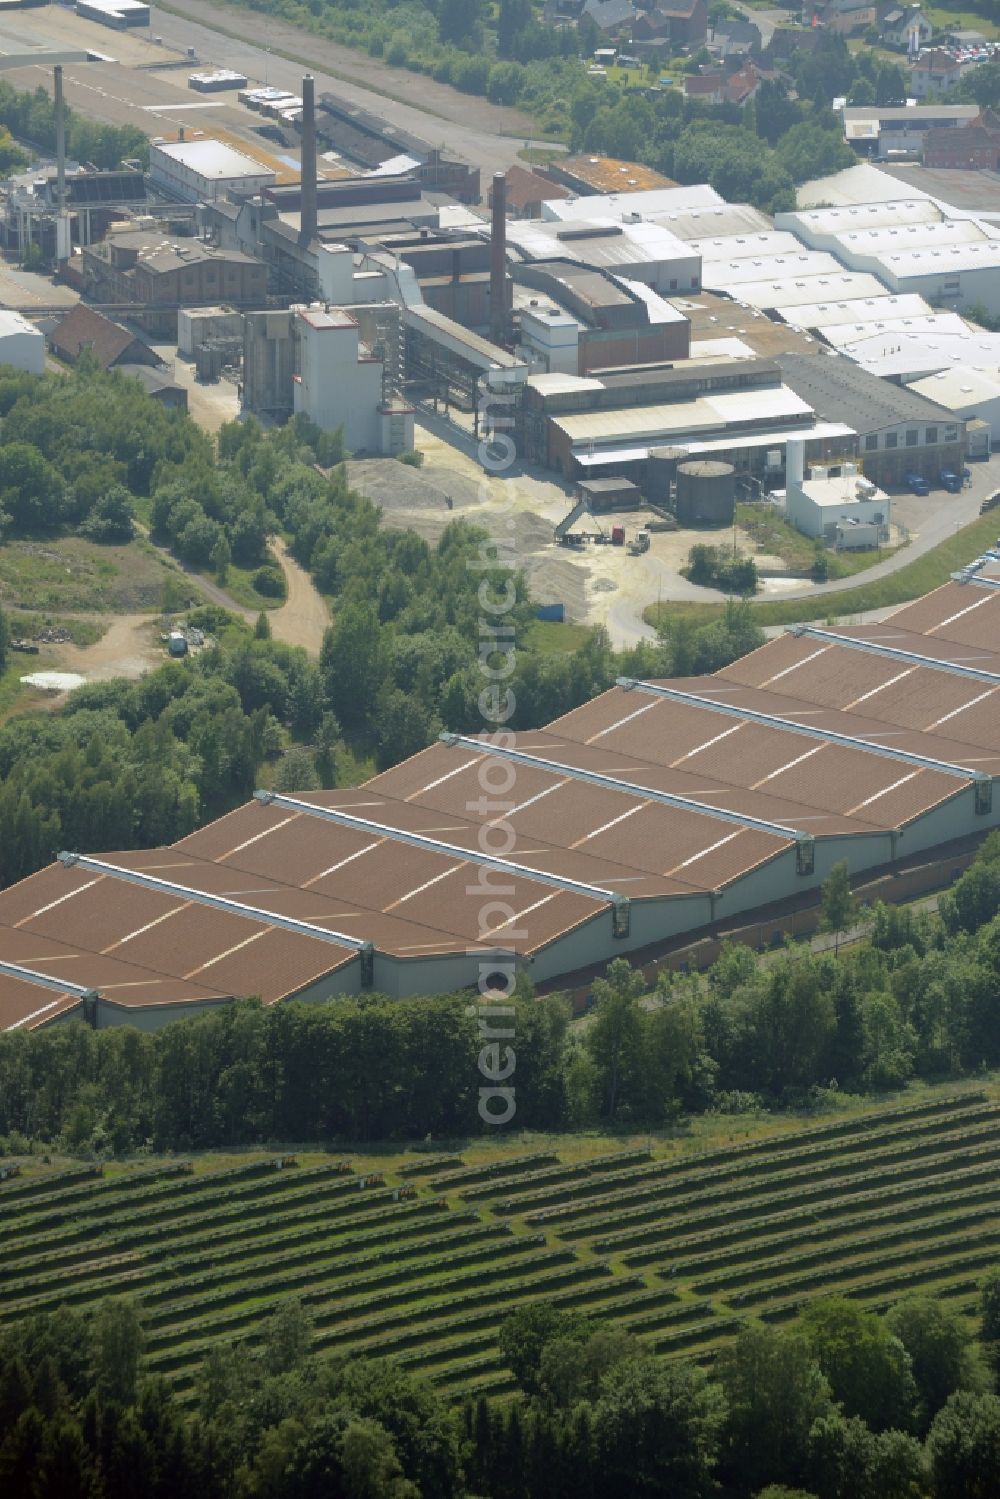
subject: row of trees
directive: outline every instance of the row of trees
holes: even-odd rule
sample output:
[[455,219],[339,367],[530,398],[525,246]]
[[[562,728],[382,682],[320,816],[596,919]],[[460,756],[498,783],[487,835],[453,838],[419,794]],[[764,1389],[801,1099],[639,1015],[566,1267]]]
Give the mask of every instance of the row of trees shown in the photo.
[[678,1499],[992,1499],[1000,1488],[1000,1409],[989,1358],[1000,1328],[1000,1273],[983,1284],[979,1342],[955,1312],[929,1298],[907,1298],[881,1317],[841,1298],[815,1303],[787,1330],[748,1322],[708,1371],[687,1361],[661,1362],[619,1326],[535,1303],[511,1314],[500,1330],[500,1349],[521,1390],[513,1400],[449,1405],[428,1384],[388,1360],[335,1360],[311,1354],[311,1324],[300,1304],[286,1300],[266,1318],[254,1341],[211,1345],[189,1410],[144,1371],[142,1310],[126,1299],[102,1303],[89,1317],[66,1308],[9,1326],[0,1342],[0,1482],[12,1499],[433,1499],[590,1499],[609,1494],[666,1495]]
[[[914,1075],[929,1079],[970,1074],[1000,1063],[1000,1037],[994,1020],[1000,981],[1000,839],[995,834],[978,863],[943,901],[943,919],[880,906],[872,913],[870,938],[840,955],[789,951],[761,961],[747,947],[729,947],[705,977],[663,975],[650,1005],[643,976],[619,959],[593,987],[595,1013],[583,1027],[570,1027],[568,1007],[559,995],[537,1001],[522,979],[515,1000],[518,1126],[549,1130],[601,1125],[656,1129],[685,1112],[802,1104],[828,1086],[877,1091],[901,1086]],[[125,1028],[94,1032],[80,1025],[0,1034],[0,1137],[12,1151],[52,1143],[73,1152],[126,1153],[144,1145],[180,1150],[290,1140],[463,1138],[483,1129],[477,1110],[481,1037],[478,1008],[458,995],[395,1001],[375,996],[318,1005],[240,1003],[147,1035]],[[840,878],[832,878],[827,901],[829,925],[847,925],[854,918]]]

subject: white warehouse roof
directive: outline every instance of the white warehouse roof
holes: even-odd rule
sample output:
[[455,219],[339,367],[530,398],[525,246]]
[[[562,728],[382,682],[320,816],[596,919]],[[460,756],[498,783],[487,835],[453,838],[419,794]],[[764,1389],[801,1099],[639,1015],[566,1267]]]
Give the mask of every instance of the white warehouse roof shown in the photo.
[[917,294],[908,293],[899,295],[885,294],[839,301],[797,305],[782,312],[783,320],[791,326],[799,328],[827,328],[840,323],[856,324],[868,321],[873,325],[890,318],[918,316],[932,312],[930,304]]
[[848,299],[878,296],[884,293],[885,287],[875,276],[867,273],[842,272],[838,270],[836,274],[811,275],[778,281],[766,280],[740,284],[735,300],[739,303],[764,309],[781,309],[799,304],[815,303],[824,300]]
[[0,309],[0,339],[16,335],[29,334],[40,338],[44,336],[39,328],[18,311],[6,309]]
[[723,236],[769,232],[772,228],[771,220],[757,209],[745,204],[726,204],[722,206],[706,207],[649,215],[683,240],[692,241],[710,235]]
[[877,335],[850,345],[844,352],[847,356],[869,372],[882,378],[899,377],[904,380],[920,378],[948,368],[965,366],[993,370],[1000,369],[1000,334],[982,333],[974,336],[968,331],[962,335],[917,333]]
[[274,172],[263,164],[220,141],[211,138],[194,141],[162,144],[154,143],[153,150],[209,180],[226,180],[244,177],[274,177]]
[[702,256],[703,262],[716,261],[732,261],[754,256],[759,257],[793,254],[803,249],[802,243],[792,233],[772,230],[763,230],[739,234],[717,234],[687,240],[689,247]]
[[668,189],[658,189],[620,194],[578,196],[544,201],[541,206],[543,219],[548,221],[603,217],[619,222],[636,215],[646,218],[671,212],[683,212],[693,209],[728,209],[726,202],[715,190],[706,184],[694,184]]
[[856,203],[834,207],[804,209],[779,213],[775,217],[775,227],[797,233],[835,235],[855,228],[893,226],[940,221],[943,216],[940,209],[928,198],[909,198],[911,199]]
[[892,318],[877,322],[849,323],[840,323],[830,326],[819,326],[818,330],[827,343],[849,353],[850,346],[878,335],[882,335],[890,339],[900,334],[912,334],[916,336],[935,334],[963,337],[969,330],[969,326],[957,313],[928,313],[912,317]]
[[877,260],[887,276],[897,278],[930,276],[968,270],[1000,270],[1000,242],[991,240],[976,244],[950,245],[935,249],[927,247],[900,250],[882,254]]
[[930,399],[952,411],[960,412],[979,402],[1000,400],[1000,372],[995,371],[991,373],[965,366],[959,366],[912,383],[911,388]]
[[702,281],[705,288],[726,290],[746,282],[775,281],[837,274],[843,269],[836,259],[828,253],[806,251],[799,247],[799,253],[774,256],[749,256],[735,260],[721,260],[703,261]]

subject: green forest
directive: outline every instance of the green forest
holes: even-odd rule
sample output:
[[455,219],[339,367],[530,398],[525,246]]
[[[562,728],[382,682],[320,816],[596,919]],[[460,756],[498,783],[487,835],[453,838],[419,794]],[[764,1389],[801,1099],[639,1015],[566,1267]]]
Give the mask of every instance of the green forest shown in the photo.
[[[992,834],[972,866],[940,900],[940,914],[880,905],[864,915],[856,910],[841,865],[824,887],[824,925],[835,934],[864,920],[868,936],[837,953],[791,948],[761,958],[744,946],[729,947],[706,975],[662,973],[653,1004],[640,1003],[650,986],[624,959],[593,984],[593,1015],[572,1027],[567,1002],[557,994],[538,1000],[522,978],[515,996],[519,1127],[531,1130],[661,1129],[689,1112],[756,1114],[768,1108],[830,1107],[840,1091],[884,1092],[916,1079],[974,1077],[1000,1065],[996,1007],[1000,984],[1000,835]],[[125,1027],[96,1032],[76,1023],[45,1031],[0,1033],[0,1152],[55,1149],[92,1155],[294,1142],[460,1139],[484,1132],[478,1109],[479,1014],[464,995],[397,1001],[374,995],[317,1005],[241,1003],[146,1034]]]
[[144,1369],[142,1313],[126,1298],[104,1301],[89,1316],[66,1307],[7,1326],[0,1337],[0,1482],[11,1499],[536,1499],[601,1499],[608,1495],[663,1495],[678,1499],[992,1499],[1000,1488],[1000,1399],[992,1390],[1000,1326],[1000,1271],[982,1287],[975,1337],[957,1312],[928,1297],[906,1297],[883,1316],[838,1297],[817,1302],[784,1328],[750,1320],[707,1369],[684,1359],[657,1361],[641,1341],[610,1321],[536,1302],[510,1314],[500,1331],[500,1349],[517,1390],[513,1397],[450,1404],[427,1383],[388,1359],[347,1360],[310,1353],[310,1317],[295,1299],[275,1308],[255,1341],[213,1343],[192,1396],[183,1404]]

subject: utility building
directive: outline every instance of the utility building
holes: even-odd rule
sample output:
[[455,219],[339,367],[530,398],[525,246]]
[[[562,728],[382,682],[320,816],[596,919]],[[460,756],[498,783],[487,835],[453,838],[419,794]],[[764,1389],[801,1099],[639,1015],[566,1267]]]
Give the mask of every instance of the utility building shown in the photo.
[[[1000,567],[992,562],[873,625],[797,628],[710,677],[623,683],[543,728],[496,741],[455,734],[356,788],[289,795],[268,793],[167,848],[91,855],[70,850],[47,868],[0,893],[0,1027],[28,1029],[78,1017],[100,1027],[126,1022],[150,1029],[241,995],[316,1000],[368,989],[395,996],[447,992],[484,982],[503,991],[519,969],[547,983],[625,955],[651,960],[682,938],[718,931],[736,917],[817,890],[838,861],[853,873],[892,869],[910,855],[951,858],[946,846],[998,826],[994,783],[1000,772],[1000,654]],[[480,775],[489,760],[517,781],[516,845],[508,855],[488,854]]]
[[[414,409],[396,394],[398,382],[387,378],[387,348],[379,350],[362,339],[361,309],[312,307],[295,309],[295,335],[298,346],[298,371],[293,377],[293,404],[295,413],[301,413],[327,431],[343,427],[345,444],[351,452],[394,456],[414,447]],[[398,329],[398,310],[391,304],[367,310],[374,321],[380,313]],[[398,344],[398,330],[393,339]]]
[[276,174],[256,160],[217,140],[204,139],[161,144],[150,143],[149,181],[160,192],[186,202],[210,203],[236,193],[253,196],[275,184]]

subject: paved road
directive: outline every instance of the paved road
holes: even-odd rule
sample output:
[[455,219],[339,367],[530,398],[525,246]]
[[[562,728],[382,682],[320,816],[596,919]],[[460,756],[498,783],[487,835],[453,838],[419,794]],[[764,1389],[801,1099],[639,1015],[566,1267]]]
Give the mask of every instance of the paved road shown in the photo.
[[357,50],[313,36],[285,21],[215,1],[209,6],[202,0],[170,0],[169,8],[154,4],[152,29],[168,46],[196,48],[199,60],[238,70],[251,78],[297,90],[306,68],[316,77],[317,95],[327,90],[377,113],[394,126],[410,131],[483,169],[484,175],[509,168],[529,137],[534,122],[514,108],[501,108],[423,76],[396,69]]
[[796,13],[781,9],[756,9],[737,0],[730,0],[735,9],[758,28],[761,33],[763,47],[767,48],[776,26],[793,24],[796,19]]

